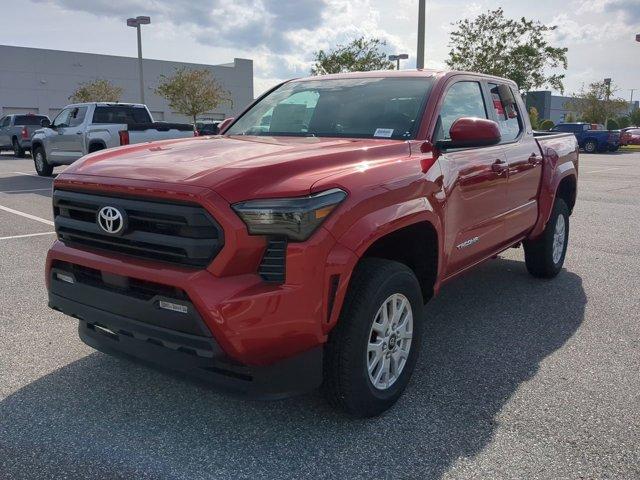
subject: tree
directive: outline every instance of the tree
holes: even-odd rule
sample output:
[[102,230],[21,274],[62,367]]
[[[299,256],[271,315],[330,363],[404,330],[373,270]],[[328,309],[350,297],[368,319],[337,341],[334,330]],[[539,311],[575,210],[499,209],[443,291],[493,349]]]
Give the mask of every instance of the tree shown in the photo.
[[209,69],[189,69],[185,67],[175,68],[174,73],[170,76],[161,75],[155,92],[167,100],[171,109],[176,112],[192,118],[194,125],[198,115],[208,112],[227,102],[231,103],[230,95],[215,79]]
[[640,109],[635,109],[630,115],[630,117],[631,125],[640,127]]
[[106,79],[96,79],[96,80],[80,83],[76,89],[69,98],[69,100],[75,103],[94,102],[115,102],[119,101],[123,92],[123,89],[114,85]]
[[553,121],[549,119],[546,119],[542,121],[539,126],[539,129],[543,131],[548,131],[552,129],[555,125]]
[[611,118],[607,120],[606,127],[607,130],[616,130],[620,129],[620,127],[618,123],[615,119]]
[[530,121],[531,125],[534,130],[537,130],[539,125],[539,114],[538,110],[534,107],[530,107],[529,114]]
[[311,75],[317,75],[356,71],[391,70],[395,67],[394,63],[389,61],[387,54],[383,49],[386,45],[385,41],[375,38],[367,39],[364,37],[360,37],[345,45],[339,45],[334,49],[328,52],[321,50],[314,53],[314,64],[311,69]]
[[456,28],[451,34],[449,45],[451,49],[446,64],[453,69],[485,73],[508,78],[516,82],[521,90],[528,91],[545,85],[563,92],[564,73],[547,74],[548,69],[567,68],[567,48],[557,48],[549,44],[548,33],[556,29],[556,26],[548,26],[540,22],[523,18],[516,20],[506,18],[502,7],[480,15],[472,20],[466,19],[453,23]]
[[629,116],[622,116],[617,119],[617,122],[620,128],[625,128],[631,126],[631,122]]
[[569,102],[566,103],[565,107],[579,113],[581,120],[588,123],[593,123],[604,124],[610,118],[615,118],[628,108],[628,102],[619,98],[611,98],[617,89],[607,85],[604,81],[591,83],[587,88],[583,86],[578,94],[574,94]]
[[564,121],[568,123],[572,123],[576,122],[576,119],[573,113],[571,112],[570,112],[566,114]]

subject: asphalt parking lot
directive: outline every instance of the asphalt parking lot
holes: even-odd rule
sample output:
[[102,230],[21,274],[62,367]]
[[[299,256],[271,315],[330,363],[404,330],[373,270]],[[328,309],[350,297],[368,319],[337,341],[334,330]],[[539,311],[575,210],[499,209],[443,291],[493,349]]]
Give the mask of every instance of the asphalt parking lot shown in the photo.
[[426,342],[412,383],[399,403],[381,418],[354,421],[332,411],[317,393],[271,403],[238,399],[142,366],[95,352],[78,340],[76,321],[47,308],[43,273],[46,251],[54,239],[50,201],[51,180],[35,176],[31,159],[15,159],[6,152],[0,158],[0,478],[181,478],[397,478],[640,479],[640,151],[600,155],[582,155],[579,199],[571,222],[570,243],[564,271],[553,281],[536,280],[525,272],[522,250],[511,250],[452,283],[428,306]]

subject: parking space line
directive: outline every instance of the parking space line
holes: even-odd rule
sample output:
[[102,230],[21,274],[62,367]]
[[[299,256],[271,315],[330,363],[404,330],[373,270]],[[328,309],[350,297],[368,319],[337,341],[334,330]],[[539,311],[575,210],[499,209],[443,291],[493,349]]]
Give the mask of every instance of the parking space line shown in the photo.
[[33,189],[13,190],[0,190],[0,193],[24,193],[42,191],[51,191],[51,188],[41,188],[39,189]]
[[19,172],[16,171],[12,173],[33,177],[45,180],[53,180],[53,177],[44,177],[33,173]]
[[583,172],[586,173],[598,173],[607,171],[621,169],[626,167],[612,167],[614,168],[609,168],[597,170]]
[[11,208],[0,205],[0,210],[4,210],[4,211],[25,217],[51,226],[54,226],[54,222],[47,220],[43,218],[39,217],[23,212],[12,209]]
[[2,240],[17,239],[31,237],[41,236],[55,234],[55,231],[48,231],[50,232],[45,232],[29,234],[26,234],[11,236],[0,237],[0,241]]

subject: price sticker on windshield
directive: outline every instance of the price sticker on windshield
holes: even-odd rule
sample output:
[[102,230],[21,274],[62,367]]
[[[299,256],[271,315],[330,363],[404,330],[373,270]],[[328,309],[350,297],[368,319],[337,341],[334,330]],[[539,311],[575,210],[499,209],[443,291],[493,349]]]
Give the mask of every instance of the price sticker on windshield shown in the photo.
[[374,133],[374,137],[390,138],[393,134],[394,129],[382,128],[377,128]]

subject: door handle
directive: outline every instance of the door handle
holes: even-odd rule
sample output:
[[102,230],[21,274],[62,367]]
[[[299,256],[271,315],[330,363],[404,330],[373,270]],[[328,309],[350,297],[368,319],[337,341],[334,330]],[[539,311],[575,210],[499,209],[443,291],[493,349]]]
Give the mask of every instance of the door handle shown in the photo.
[[528,163],[532,165],[537,165],[540,163],[540,159],[536,153],[532,153],[528,159]]
[[497,173],[500,174],[504,172],[508,169],[508,165],[504,160],[498,159],[491,165],[491,167],[492,171]]
[[83,132],[79,131],[75,133],[77,134],[75,135],[82,135]]

